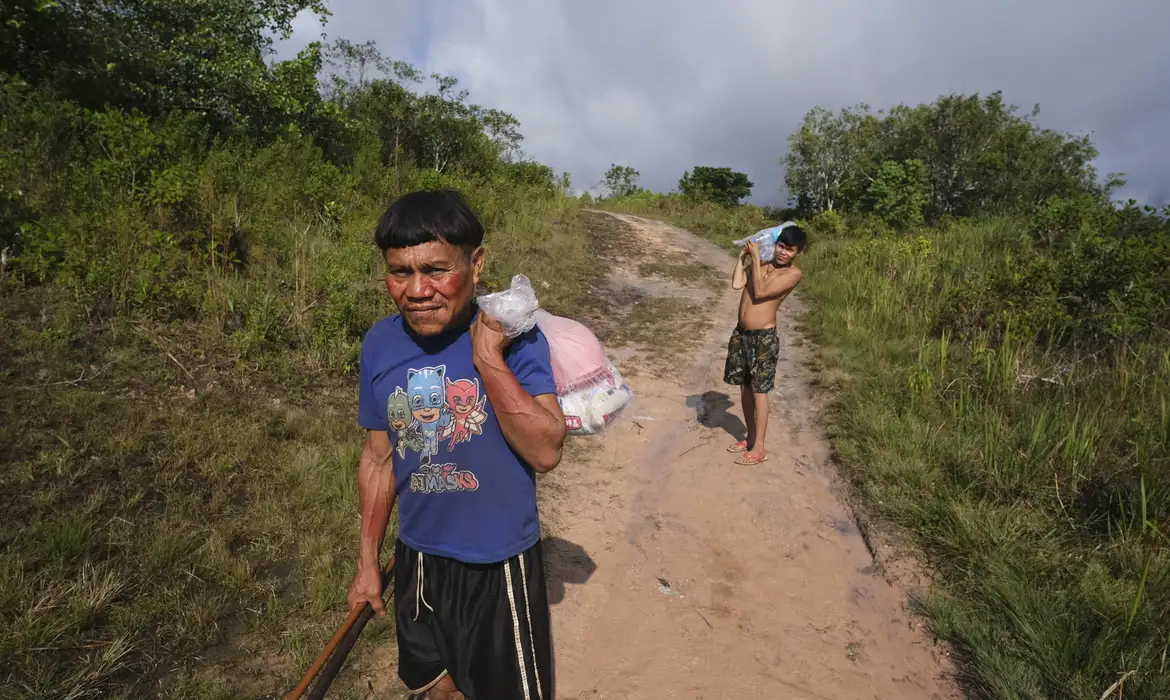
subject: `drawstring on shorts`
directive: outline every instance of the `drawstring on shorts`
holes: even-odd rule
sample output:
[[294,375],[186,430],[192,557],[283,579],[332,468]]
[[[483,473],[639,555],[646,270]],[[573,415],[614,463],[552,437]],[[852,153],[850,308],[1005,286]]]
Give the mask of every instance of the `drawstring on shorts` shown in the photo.
[[419,617],[421,609],[420,604],[425,605],[432,613],[434,610],[426,600],[423,589],[425,580],[424,573],[424,556],[422,552],[419,552],[417,565],[416,590],[416,610],[413,620],[417,621]]

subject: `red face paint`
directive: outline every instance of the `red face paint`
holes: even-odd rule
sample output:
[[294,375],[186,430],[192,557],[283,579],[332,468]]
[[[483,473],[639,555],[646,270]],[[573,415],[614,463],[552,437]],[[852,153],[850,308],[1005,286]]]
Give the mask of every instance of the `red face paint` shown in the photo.
[[471,254],[460,248],[438,240],[413,247],[387,250],[385,258],[387,265],[386,286],[405,319],[417,334],[427,336],[440,334],[467,319],[478,278],[479,261],[483,258],[481,250]]

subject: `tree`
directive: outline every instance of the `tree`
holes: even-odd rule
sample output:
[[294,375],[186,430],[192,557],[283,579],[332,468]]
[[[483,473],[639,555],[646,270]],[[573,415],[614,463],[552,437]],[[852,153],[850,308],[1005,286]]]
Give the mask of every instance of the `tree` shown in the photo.
[[860,105],[853,109],[843,109],[837,114],[818,106],[807,112],[799,129],[788,138],[789,150],[783,161],[785,168],[785,182],[790,195],[800,210],[811,213],[835,210],[857,174],[862,164],[863,142],[860,136],[862,123],[868,116],[868,106]]
[[0,22],[6,27],[0,35],[0,54],[8,71],[17,72],[34,85],[50,81],[67,97],[96,110],[108,106],[137,109],[153,117],[177,110],[201,113],[220,128],[253,131],[270,127],[304,107],[306,100],[322,103],[314,77],[310,93],[303,93],[301,75],[308,71],[313,77],[321,66],[319,47],[308,49],[290,63],[298,64],[282,78],[278,67],[267,64],[274,38],[290,35],[294,17],[304,9],[328,16],[322,0],[19,0],[0,9]]
[[[517,119],[509,113],[467,103],[467,90],[456,90],[458,83],[454,77],[432,74],[433,91],[423,91],[424,75],[406,62],[385,60],[372,43],[357,45],[339,39],[327,49],[328,63],[335,71],[327,77],[329,99],[350,118],[351,140],[375,139],[380,141],[382,162],[399,172],[404,157],[419,165],[440,172],[457,171],[486,175],[502,161],[517,161],[522,140]],[[376,71],[379,77],[366,78]]]
[[728,167],[695,166],[693,171],[685,172],[679,182],[679,190],[684,196],[703,201],[708,201],[727,207],[735,206],[744,198],[750,196],[753,184],[745,173],[737,172]]
[[900,229],[918,226],[924,223],[924,214],[928,199],[926,191],[927,177],[925,165],[920,160],[908,160],[903,162],[888,161],[884,162],[870,185],[866,195],[866,204],[868,209],[892,227]]
[[609,193],[610,197],[623,197],[635,194],[641,190],[638,184],[640,173],[630,166],[611,164],[611,168],[606,173],[601,184]]
[[[817,106],[806,115],[800,128],[789,137],[789,150],[784,159],[786,185],[795,204],[806,215],[838,209],[855,213],[874,213],[875,202],[891,203],[884,188],[899,188],[908,162],[919,161],[923,170],[924,218],[1012,212],[1032,213],[1052,196],[1073,197],[1084,193],[1105,199],[1120,180],[1116,175],[1099,184],[1092,162],[1098,155],[1087,138],[1041,129],[1034,122],[1038,108],[1023,116],[997,92],[986,95],[943,95],[933,103],[914,106],[898,105],[886,113],[870,114],[865,104],[835,113]],[[884,182],[871,192],[880,177]]]

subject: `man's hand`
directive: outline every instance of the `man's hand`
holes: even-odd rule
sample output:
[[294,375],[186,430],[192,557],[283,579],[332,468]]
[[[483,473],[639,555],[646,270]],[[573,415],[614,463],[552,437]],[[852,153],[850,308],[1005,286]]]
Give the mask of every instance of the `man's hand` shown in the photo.
[[505,350],[510,345],[511,339],[505,334],[501,325],[481,310],[470,328],[473,355],[477,358],[501,358]]
[[749,240],[746,245],[746,252],[752,256],[751,260],[758,260],[760,255],[759,246],[758,242],[754,240]]
[[378,616],[384,616],[386,613],[382,596],[382,590],[381,573],[376,566],[359,566],[354,578],[350,585],[347,598],[351,609],[357,608],[367,603],[371,605]]

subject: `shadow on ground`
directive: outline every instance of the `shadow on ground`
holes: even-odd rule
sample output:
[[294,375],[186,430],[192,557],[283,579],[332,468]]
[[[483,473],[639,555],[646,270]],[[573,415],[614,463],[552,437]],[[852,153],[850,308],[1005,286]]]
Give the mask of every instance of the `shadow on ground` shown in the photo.
[[580,545],[555,537],[550,537],[543,540],[543,553],[545,560],[546,570],[547,595],[550,604],[558,604],[564,599],[566,584],[585,584],[598,567],[589,555]]
[[729,409],[735,405],[728,395],[721,392],[709,391],[700,395],[692,395],[687,397],[687,406],[696,410],[696,417],[699,423],[705,427],[715,429],[722,429],[738,441],[746,438],[746,426],[740,418],[730,413]]

